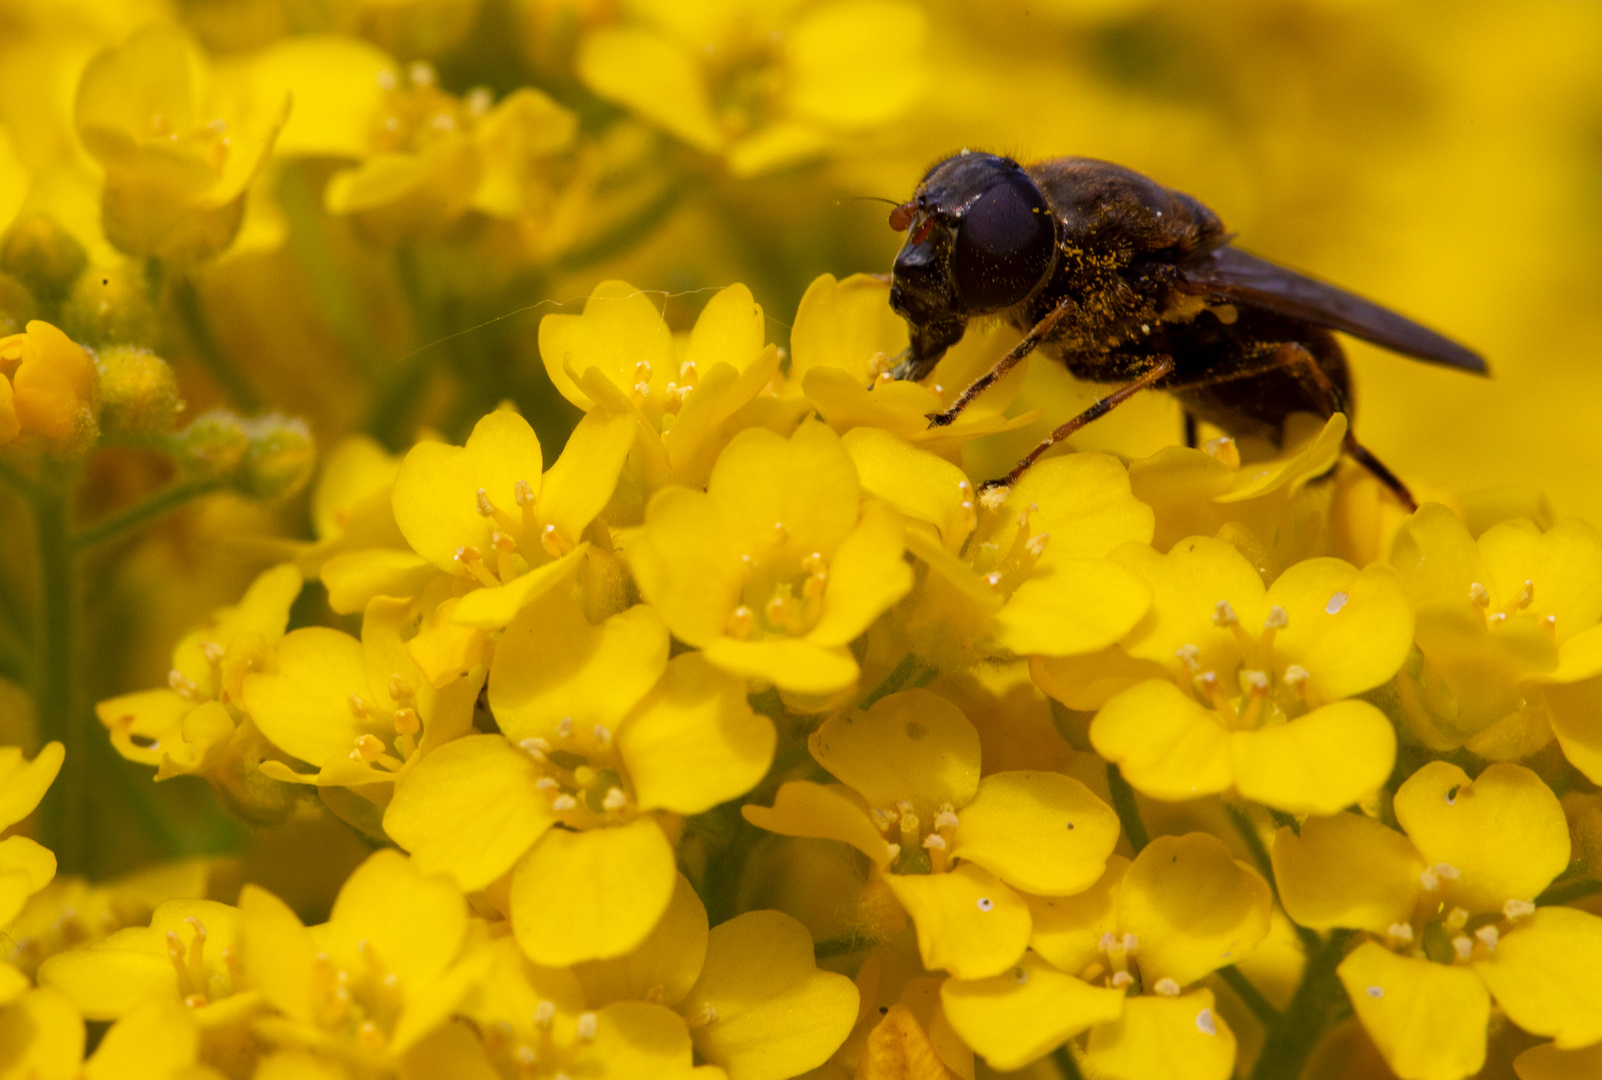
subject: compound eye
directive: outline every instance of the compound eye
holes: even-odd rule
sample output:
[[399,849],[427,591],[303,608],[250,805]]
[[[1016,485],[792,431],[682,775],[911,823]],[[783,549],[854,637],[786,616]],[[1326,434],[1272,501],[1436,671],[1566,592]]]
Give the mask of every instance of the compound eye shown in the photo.
[[1055,225],[1037,185],[1025,174],[1014,171],[995,184],[968,208],[957,231],[952,258],[952,271],[960,299],[969,311],[997,311],[1018,303],[1030,293],[1051,267],[1055,243]]

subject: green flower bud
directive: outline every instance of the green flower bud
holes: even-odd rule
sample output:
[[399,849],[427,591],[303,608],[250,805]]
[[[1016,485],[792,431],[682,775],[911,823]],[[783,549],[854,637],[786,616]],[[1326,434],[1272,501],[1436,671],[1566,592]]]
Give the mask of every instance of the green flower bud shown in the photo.
[[237,489],[255,498],[274,499],[288,496],[299,490],[310,478],[315,464],[315,443],[304,421],[273,414],[244,422],[250,441],[235,482]]
[[222,410],[212,410],[200,416],[173,437],[169,445],[185,472],[197,478],[232,478],[251,449],[252,438],[247,429],[247,422],[233,413]]
[[13,275],[0,272],[0,336],[7,336],[25,331],[27,323],[37,317],[37,304],[33,295],[23,282]]
[[100,351],[97,363],[100,381],[102,429],[108,436],[137,439],[163,434],[172,430],[181,407],[175,376],[170,365],[147,349],[126,345],[112,345]]
[[58,303],[66,297],[87,263],[87,254],[77,239],[47,214],[36,213],[25,216],[14,223],[0,248],[0,269],[20,279],[35,295],[48,304]]
[[92,267],[78,277],[62,309],[62,327],[76,340],[96,347],[112,344],[149,345],[157,340],[157,321],[144,276],[138,264],[129,262],[110,267]]

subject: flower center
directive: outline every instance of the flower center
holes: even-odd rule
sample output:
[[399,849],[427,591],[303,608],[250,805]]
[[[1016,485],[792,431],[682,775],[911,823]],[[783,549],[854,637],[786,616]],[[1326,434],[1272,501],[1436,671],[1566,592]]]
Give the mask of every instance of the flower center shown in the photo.
[[519,745],[536,763],[539,774],[536,785],[549,799],[551,808],[568,827],[581,830],[619,824],[631,819],[637,808],[621,758],[613,744],[611,731],[598,724],[586,739],[576,736],[571,718],[564,718],[551,738],[535,737],[523,739]]
[[960,822],[953,806],[947,802],[926,818],[919,815],[913,805],[903,800],[888,809],[873,808],[872,819],[890,844],[892,856],[892,872],[899,874],[944,873],[955,864],[950,854],[952,835]]

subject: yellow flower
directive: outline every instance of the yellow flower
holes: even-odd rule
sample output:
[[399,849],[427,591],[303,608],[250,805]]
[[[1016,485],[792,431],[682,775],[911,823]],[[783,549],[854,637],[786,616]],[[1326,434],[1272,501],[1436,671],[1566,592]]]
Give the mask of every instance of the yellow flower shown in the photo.
[[230,71],[211,72],[191,43],[174,27],[157,24],[135,33],[125,44],[103,50],[85,67],[76,97],[74,119],[82,143],[107,171],[102,197],[102,223],[107,239],[130,255],[183,261],[216,255],[231,243],[243,220],[245,190],[268,155],[290,107],[286,94],[252,95],[249,81]]
[[[845,1039],[858,1015],[858,993],[849,978],[816,968],[811,937],[797,920],[775,910],[748,911],[709,929],[706,911],[688,881],[679,875],[671,901],[659,924],[640,945],[624,957],[578,964],[573,969],[587,1005],[600,1015],[626,1004],[639,1019],[647,1015],[673,1033],[680,1064],[687,1063],[691,1045],[700,1059],[725,1071],[730,1080],[783,1080],[823,1063]],[[621,1024],[630,1013],[620,1011],[617,1019]]]
[[1374,936],[1348,956],[1338,971],[1359,1018],[1390,1065],[1405,1080],[1454,1079],[1477,1071],[1484,1061],[1486,1029],[1492,997],[1516,1025],[1533,1034],[1552,1036],[1560,1048],[1576,1048],[1602,1039],[1602,1001],[1590,990],[1594,968],[1602,959],[1602,918],[1569,908],[1537,907],[1531,901],[1568,865],[1571,841],[1558,799],[1533,771],[1513,764],[1494,763],[1472,780],[1456,766],[1437,760],[1417,771],[1396,791],[1394,809],[1405,836],[1372,819],[1351,813],[1306,819],[1298,834],[1287,827],[1278,831],[1272,852],[1275,874],[1287,913],[1304,927],[1356,927]]
[[271,1044],[315,1048],[348,1059],[358,1068],[384,1069],[442,1025],[485,972],[487,955],[471,946],[469,911],[457,889],[439,878],[424,877],[401,853],[382,849],[357,868],[339,892],[328,922],[309,931],[281,900],[256,886],[246,885],[239,902],[239,968],[265,1002],[280,1015],[257,1017],[253,1030]]
[[945,410],[968,385],[990,368],[1011,343],[1006,327],[975,328],[946,354],[923,384],[890,380],[888,370],[908,345],[907,323],[889,307],[889,284],[882,278],[858,274],[839,281],[828,273],[814,280],[800,302],[791,336],[792,360],[788,375],[788,389],[801,391],[823,419],[843,435],[852,429],[880,429],[956,463],[967,440],[1017,429],[1036,420],[1038,409],[1010,418],[1004,416],[1027,372],[1027,360],[989,389],[948,426],[931,427],[928,415]]
[[1567,756],[1587,775],[1602,776],[1602,759],[1594,749],[1596,725],[1590,707],[1602,666],[1602,538],[1590,525],[1573,519],[1543,531],[1525,519],[1496,524],[1475,540],[1457,517],[1439,504],[1426,505],[1398,533],[1391,557],[1418,613],[1417,643],[1426,664],[1399,680],[1404,710],[1420,739],[1436,750],[1465,745],[1485,757],[1509,759],[1532,755],[1555,733]]
[[1118,838],[1118,822],[1112,811],[1080,782],[1057,772],[1023,771],[993,773],[981,779],[979,734],[955,706],[927,690],[910,690],[886,696],[866,711],[829,718],[808,740],[813,757],[844,784],[824,785],[800,779],[781,785],[773,807],[744,806],[741,813],[754,824],[780,834],[842,840],[862,852],[915,923],[924,965],[968,978],[991,976],[1016,963],[1031,938],[1031,914],[1026,895],[1065,896],[1084,890],[1098,879]]
[[1030,898],[1034,922],[1029,951],[1011,970],[985,979],[952,978],[940,990],[946,1015],[954,1029],[995,1068],[1012,1070],[1039,1058],[1088,1030],[1087,1042],[1076,1054],[1087,1074],[1123,1080],[1161,1076],[1184,1080],[1222,1080],[1234,1074],[1235,1036],[1216,1011],[1210,989],[1185,989],[1211,972],[1248,954],[1268,934],[1272,895],[1258,872],[1232,858],[1226,845],[1208,833],[1153,839],[1132,862],[1115,855],[1094,887],[1073,897]]
[[749,708],[742,680],[722,673],[693,652],[668,660],[668,632],[653,609],[637,605],[592,627],[572,600],[554,593],[515,620],[498,645],[488,698],[503,735],[471,735],[444,746],[398,784],[383,827],[427,872],[449,874],[465,892],[482,889],[511,871],[508,911],[518,942],[534,962],[555,965],[622,954],[637,946],[660,920],[674,889],[673,815],[699,813],[749,790],[767,770],[776,743],[773,724]]
[[853,462],[829,427],[806,422],[787,440],[759,427],[739,432],[718,458],[704,492],[681,487],[665,487],[647,504],[644,528],[630,542],[624,555],[646,601],[659,611],[676,638],[701,650],[708,661],[732,673],[771,682],[782,689],[821,696],[853,685],[859,667],[846,646],[912,587],[912,571],[902,558],[902,528],[895,513],[876,501],[863,502]]
[[0,997],[0,1076],[7,1080],[76,1080],[80,1073],[86,1042],[84,1022],[64,994],[48,988],[27,989],[25,980],[21,987],[10,987],[11,994]]
[[[0,833],[29,816],[38,805],[59,771],[64,758],[64,747],[59,741],[45,745],[31,762],[24,762],[21,749],[13,746],[0,747]],[[0,840],[0,927],[6,927],[21,912],[29,897],[43,889],[55,875],[56,858],[49,850],[28,837],[13,834]],[[14,983],[16,969],[0,961],[0,984]]]
[[856,1076],[871,1077],[885,1075],[948,1080],[948,1072],[963,1078],[974,1074],[974,1053],[950,1027],[939,996],[944,977],[930,974],[901,952],[885,945],[872,948],[858,967],[855,979],[861,1001],[856,1028],[831,1061],[845,1074],[854,1067]]
[[540,322],[539,345],[547,374],[562,395],[579,408],[634,419],[638,432],[631,456],[632,502],[641,503],[666,483],[703,486],[717,456],[738,429],[765,418],[754,410],[767,406],[777,420],[764,425],[788,431],[802,411],[763,394],[779,368],[778,348],[765,344],[766,330],[763,312],[744,285],[733,285],[718,292],[707,304],[687,338],[676,340],[648,296],[623,281],[604,281],[592,290],[581,315],[550,314]]
[[243,684],[249,674],[267,664],[287,625],[290,608],[303,587],[300,572],[293,564],[281,564],[262,573],[247,590],[238,605],[217,610],[204,625],[186,634],[174,649],[167,688],[140,691],[100,701],[95,710],[119,753],[129,760],[157,766],[156,780],[202,772],[240,812],[253,817],[282,809],[281,800],[264,787],[254,765],[255,729],[239,723]]
[[[1097,454],[1075,454],[1039,462],[1011,489],[991,493],[989,505],[981,505],[977,527],[964,543],[959,539],[973,506],[971,490],[953,490],[938,458],[902,459],[915,471],[898,485],[907,493],[932,489],[952,523],[938,540],[926,530],[908,530],[906,544],[928,566],[917,592],[907,606],[906,621],[913,654],[939,669],[957,669],[996,655],[1059,657],[1094,653],[1121,639],[1139,623],[1150,605],[1151,590],[1136,574],[1106,559],[1109,553],[1128,541],[1149,541],[1153,523],[1150,509],[1132,497],[1124,468],[1114,458]],[[953,541],[964,544],[961,557],[950,550]]]
[[579,77],[599,96],[631,110],[700,150],[724,156],[735,175],[750,176],[814,156],[855,132],[884,125],[902,114],[919,97],[927,75],[922,55],[928,20],[920,7],[897,0],[845,0],[797,8],[745,2],[722,5],[687,5],[651,0],[630,4],[630,20],[590,32],[581,42],[576,62]]
[[363,620],[361,640],[327,627],[306,627],[288,633],[278,644],[268,665],[244,678],[240,702],[266,740],[286,754],[317,767],[317,774],[299,774],[280,761],[262,761],[261,771],[276,780],[361,789],[361,796],[383,804],[388,786],[430,752],[471,729],[474,703],[483,682],[482,670],[435,688],[412,659],[402,634],[417,615],[414,601],[380,596],[369,602]]
[[1246,797],[1291,813],[1332,813],[1376,791],[1389,775],[1395,757],[1395,734],[1385,715],[1369,703],[1348,699],[1391,678],[1411,649],[1412,613],[1394,573],[1381,565],[1361,571],[1335,558],[1312,559],[1293,565],[1265,591],[1259,575],[1233,545],[1199,536],[1179,543],[1166,555],[1132,544],[1111,556],[1150,582],[1154,598],[1150,615],[1123,640],[1110,668],[1097,662],[1036,662],[1035,673],[1044,688],[1073,707],[1100,706],[1089,733],[1098,754],[1119,765],[1130,784],[1149,796],[1174,802],[1234,788]]
[[98,437],[98,389],[95,368],[86,351],[49,322],[28,321],[25,332],[0,338],[0,445],[26,439],[62,454],[86,451]]

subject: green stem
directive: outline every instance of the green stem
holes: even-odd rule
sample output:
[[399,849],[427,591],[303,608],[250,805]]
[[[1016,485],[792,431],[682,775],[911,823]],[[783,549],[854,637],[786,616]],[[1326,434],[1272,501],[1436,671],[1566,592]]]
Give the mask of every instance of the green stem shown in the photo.
[[1128,838],[1134,854],[1138,855],[1149,842],[1149,836],[1140,814],[1133,789],[1123,777],[1119,768],[1115,763],[1109,762],[1107,766],[1107,778],[1114,809]]
[[1301,981],[1280,1023],[1269,1028],[1268,1037],[1252,1074],[1252,1080],[1298,1080],[1304,1071],[1308,1058],[1322,1036],[1334,1010],[1345,1000],[1345,993],[1336,973],[1352,933],[1348,930],[1336,930],[1308,954]]
[[174,483],[148,499],[121,512],[102,519],[71,538],[70,544],[73,551],[79,551],[99,544],[160,517],[202,495],[220,490],[227,486],[224,481],[209,478]]
[[30,499],[35,498],[44,490],[44,486],[37,480],[19,469],[0,455],[0,478]]
[[1072,1053],[1066,1043],[1057,1048],[1053,1053],[1051,1059],[1061,1075],[1062,1080],[1082,1080],[1082,1074]]
[[23,686],[29,685],[31,679],[32,669],[25,657],[17,652],[0,646],[0,678],[6,679]]
[[62,872],[80,872],[84,866],[88,754],[85,717],[74,702],[72,670],[74,638],[74,560],[69,535],[69,483],[40,489],[33,497],[37,551],[41,572],[41,599],[39,647],[35,673],[35,700],[43,739],[62,741],[67,753],[60,774],[47,796],[41,816],[42,839],[55,853]]
[[0,574],[0,620],[20,644],[30,645],[34,627],[32,618],[26,611],[22,602],[12,585],[4,576]]
[[1218,974],[1264,1025],[1267,1029],[1274,1030],[1282,1021],[1282,1016],[1270,1001],[1233,965],[1218,969]]
[[1602,882],[1591,879],[1581,879],[1551,886],[1534,900],[1536,906],[1553,906],[1565,904],[1602,891]]
[[933,679],[938,672],[934,669],[923,665],[915,656],[909,653],[860,703],[858,707],[866,710],[886,696],[908,688],[921,687]]
[[363,429],[391,450],[400,451],[409,440],[412,413],[429,382],[435,361],[434,349],[452,339],[439,332],[442,328],[423,284],[415,247],[403,246],[396,251],[396,269],[413,319],[415,337],[427,343],[398,360],[376,389]]
[[[1279,896],[1270,853],[1264,844],[1250,815],[1239,806],[1227,803],[1225,807],[1243,843],[1269,885],[1277,903]],[[1298,924],[1293,924],[1305,951],[1310,957],[1321,941],[1315,932]]]
[[229,398],[241,409],[250,413],[258,412],[262,406],[261,398],[244,378],[215,337],[206,319],[198,292],[190,278],[184,275],[174,282],[172,296],[177,311],[184,324],[198,357]]

